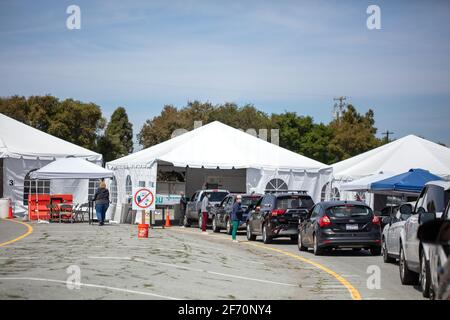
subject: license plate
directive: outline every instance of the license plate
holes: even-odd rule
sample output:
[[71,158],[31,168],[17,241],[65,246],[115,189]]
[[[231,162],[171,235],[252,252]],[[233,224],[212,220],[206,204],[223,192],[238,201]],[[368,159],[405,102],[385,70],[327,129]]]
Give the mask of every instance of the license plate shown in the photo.
[[360,227],[356,224],[347,224],[346,226],[346,230],[358,230],[359,228]]
[[298,218],[299,216],[299,214],[292,214],[293,219],[294,218]]

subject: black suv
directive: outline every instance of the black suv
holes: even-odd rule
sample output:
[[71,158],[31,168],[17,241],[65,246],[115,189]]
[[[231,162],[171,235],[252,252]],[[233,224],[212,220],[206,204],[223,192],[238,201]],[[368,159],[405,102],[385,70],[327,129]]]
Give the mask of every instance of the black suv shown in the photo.
[[[230,216],[231,216],[232,209],[238,194],[228,194],[220,204],[216,204],[211,210],[212,222],[212,228],[213,232],[221,232],[219,231],[225,227],[227,234],[231,235],[232,231],[231,222]],[[241,206],[242,210],[240,218],[240,224],[238,229],[246,229],[246,222],[248,219],[248,214],[255,206],[261,198],[263,196],[260,194],[241,194]]]
[[314,255],[321,255],[325,249],[352,248],[359,250],[363,248],[369,249],[372,255],[380,255],[381,251],[381,235],[380,218],[374,215],[372,209],[362,202],[348,201],[333,201],[329,202],[321,202],[315,205],[306,218],[302,218],[299,227],[298,247],[300,251],[305,251],[311,246],[314,250]]
[[292,241],[297,241],[298,234],[297,232],[299,219],[306,216],[314,204],[312,198],[304,191],[296,191],[290,192],[287,191],[278,193],[266,193],[256,205],[255,209],[250,212],[247,224],[247,238],[250,242],[256,240],[256,235],[262,235],[263,243],[270,243],[274,238],[281,237],[290,237]]

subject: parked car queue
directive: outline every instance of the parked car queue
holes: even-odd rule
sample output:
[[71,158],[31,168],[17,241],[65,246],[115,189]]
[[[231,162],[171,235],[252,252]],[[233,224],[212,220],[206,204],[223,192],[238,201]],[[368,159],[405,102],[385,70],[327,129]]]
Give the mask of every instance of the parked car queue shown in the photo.
[[[241,194],[242,204],[239,216],[239,230],[245,230],[248,241],[254,241],[260,236],[265,244],[271,243],[274,239],[286,237],[298,245],[299,251],[306,251],[311,248],[314,255],[323,255],[337,249],[368,250],[374,257],[382,254],[384,263],[391,263],[398,260],[400,278],[403,285],[418,285],[424,296],[433,299],[450,299],[450,286],[443,288],[445,282],[450,284],[449,241],[444,235],[449,237],[450,227],[440,226],[448,232],[438,233],[437,227],[429,227],[427,232],[421,232],[428,237],[423,240],[418,237],[421,228],[431,224],[450,220],[449,208],[450,190],[450,182],[437,181],[429,183],[425,186],[416,203],[405,203],[392,210],[392,215],[381,218],[366,203],[353,201],[331,201],[315,203],[306,191],[276,191],[263,194]],[[202,194],[208,193],[213,200],[208,215],[214,233],[224,229],[231,235],[230,214],[237,195],[226,190],[201,190],[194,195],[191,207],[197,209],[196,203],[202,200]],[[189,227],[194,215],[186,212],[184,225]],[[443,234],[439,240],[431,241],[434,229],[435,236]],[[201,215],[197,212],[198,221],[200,226]]]

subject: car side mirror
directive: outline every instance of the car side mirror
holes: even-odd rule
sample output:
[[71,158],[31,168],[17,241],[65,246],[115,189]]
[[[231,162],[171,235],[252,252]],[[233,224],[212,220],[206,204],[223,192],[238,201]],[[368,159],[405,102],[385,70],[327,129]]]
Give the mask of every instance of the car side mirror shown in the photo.
[[399,209],[400,214],[403,215],[411,215],[413,211],[413,209],[412,205],[408,203],[409,204],[402,204]]
[[417,235],[418,239],[425,243],[447,245],[450,241],[450,220],[433,220],[424,223],[423,225],[419,226]]
[[436,220],[436,213],[426,212],[422,212],[418,214],[420,215],[419,216],[418,220],[419,224],[423,224],[430,221]]
[[387,216],[382,218],[382,223],[385,225],[390,224],[392,220],[390,216]]

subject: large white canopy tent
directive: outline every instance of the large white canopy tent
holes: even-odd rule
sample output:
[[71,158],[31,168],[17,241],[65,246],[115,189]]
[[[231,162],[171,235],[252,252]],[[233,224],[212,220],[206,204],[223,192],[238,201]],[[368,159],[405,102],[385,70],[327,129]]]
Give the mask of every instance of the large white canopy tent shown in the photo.
[[[355,192],[348,192],[349,188],[355,189],[349,182],[359,179],[372,176],[376,179],[376,175],[383,171],[386,174],[397,175],[406,172],[412,168],[420,168],[428,171],[445,179],[450,179],[450,149],[446,147],[411,134],[402,138],[369,151],[348,159],[344,160],[333,165],[333,188],[340,190],[340,198],[343,200],[353,200],[355,196]],[[360,181],[354,184],[361,184]]]
[[264,192],[268,183],[274,179],[280,179],[285,183],[285,187],[291,190],[307,190],[316,201],[320,199],[321,188],[330,180],[332,169],[324,164],[290,151],[219,122],[216,121],[159,144],[106,164],[107,168],[115,172],[117,191],[117,205],[114,212],[109,212],[109,216],[120,222],[120,205],[126,202],[126,178],[131,177],[132,186],[138,186],[141,182],[156,183],[158,166],[171,165],[177,168],[190,169],[194,168],[232,170],[245,170],[245,192]]
[[[29,173],[42,167],[59,158],[65,158],[69,156],[86,159],[97,164],[102,164],[102,155],[63,140],[38,130],[4,115],[0,113],[0,164],[1,172],[0,176],[2,180],[0,183],[1,189],[0,196],[12,199],[16,215],[26,213],[27,208],[25,198],[27,192],[34,188],[29,179]],[[53,193],[59,193],[64,192],[73,194],[75,202],[87,202],[88,196],[88,180],[72,180],[44,180],[50,182],[43,184],[38,184],[39,189]]]

